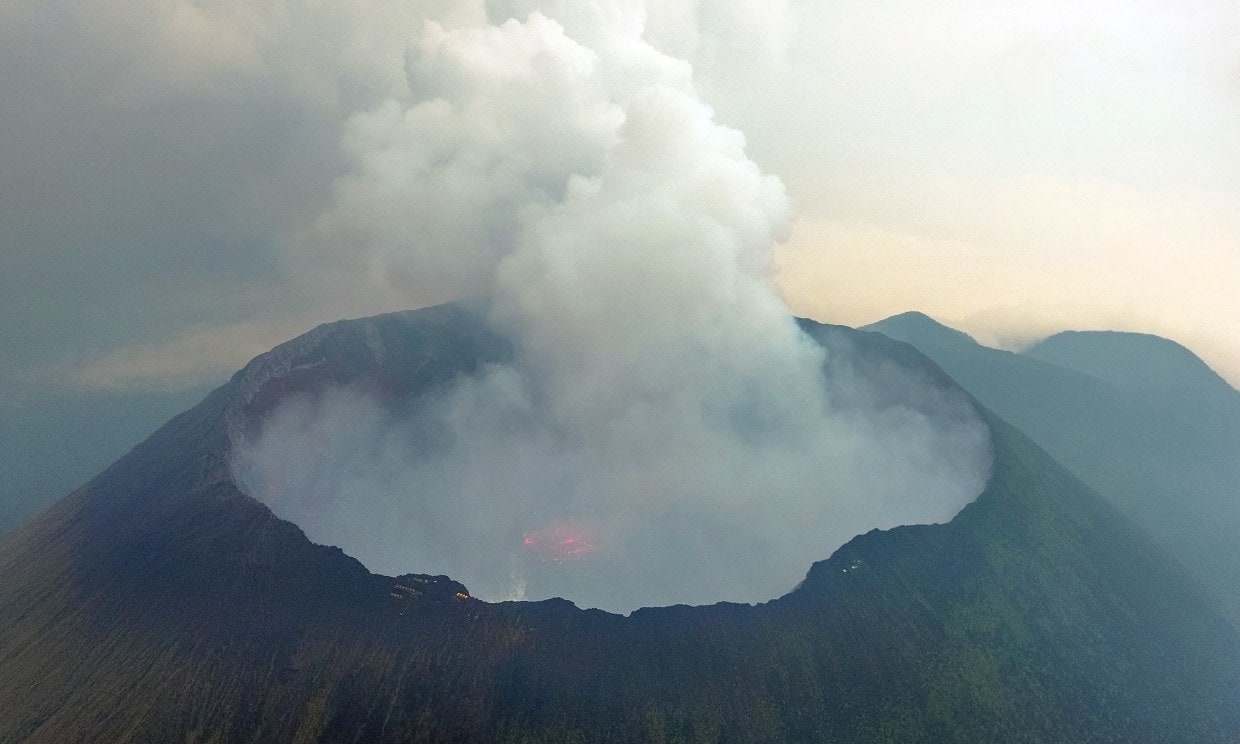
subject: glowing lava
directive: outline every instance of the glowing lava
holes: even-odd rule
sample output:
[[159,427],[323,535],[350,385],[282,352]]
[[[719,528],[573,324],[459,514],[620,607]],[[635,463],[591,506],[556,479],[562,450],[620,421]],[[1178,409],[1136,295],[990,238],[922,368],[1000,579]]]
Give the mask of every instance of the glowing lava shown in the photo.
[[522,546],[536,554],[543,560],[554,562],[561,562],[575,560],[594,551],[596,547],[596,541],[593,531],[584,525],[562,521],[553,523],[536,531],[524,534]]

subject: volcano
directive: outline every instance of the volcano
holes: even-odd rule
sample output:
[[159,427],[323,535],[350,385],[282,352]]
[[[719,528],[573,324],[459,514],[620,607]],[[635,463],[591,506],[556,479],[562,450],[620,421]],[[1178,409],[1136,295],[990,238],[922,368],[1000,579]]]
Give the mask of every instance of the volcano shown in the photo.
[[[1240,637],[1210,594],[1151,538],[1021,433],[977,404],[993,435],[994,465],[984,492],[947,524],[903,527],[861,535],[810,567],[800,585],[766,603],[646,608],[625,616],[579,609],[566,600],[486,603],[446,575],[377,575],[337,548],[319,545],[238,488],[230,466],[234,450],[281,400],[349,385],[394,408],[512,352],[468,306],[449,305],[322,326],[257,358],[198,405],[178,416],[112,466],[0,543],[0,740],[29,742],[452,741],[539,742],[624,741],[776,741],[1235,742],[1240,734]],[[853,374],[873,377],[901,368],[958,391],[953,380],[914,348],[880,335],[802,321],[802,330],[829,349],[848,346]],[[554,525],[528,539],[574,556],[572,525]]]
[[1190,351],[1169,340],[1141,334],[1106,332],[1068,332],[1055,335],[1018,354],[988,347],[925,316],[911,312],[866,327],[915,346],[942,367],[985,406],[1032,437],[1053,456],[1156,539],[1226,605],[1234,623],[1240,615],[1240,394]]

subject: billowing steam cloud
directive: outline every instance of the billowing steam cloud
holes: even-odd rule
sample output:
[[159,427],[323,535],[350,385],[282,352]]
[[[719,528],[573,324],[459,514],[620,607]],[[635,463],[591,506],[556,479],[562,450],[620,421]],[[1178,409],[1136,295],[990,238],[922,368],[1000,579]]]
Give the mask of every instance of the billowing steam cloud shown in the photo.
[[658,603],[765,600],[793,588],[811,563],[869,528],[947,520],[981,490],[987,465],[986,433],[964,404],[915,379],[897,380],[917,406],[868,403],[866,383],[840,374],[824,385],[824,350],[801,333],[769,285],[770,250],[786,229],[790,209],[781,184],[745,157],[743,136],[718,124],[695,92],[691,65],[656,49],[646,29],[658,27],[662,48],[689,48],[702,43],[691,12],[650,19],[639,2],[517,3],[469,23],[426,21],[408,46],[408,92],[350,118],[342,144],[356,167],[305,240],[321,251],[338,252],[417,296],[486,295],[492,328],[514,340],[515,358],[457,381],[447,393],[420,401],[416,414],[397,416],[359,393],[341,391],[312,406],[295,398],[273,412],[258,440],[236,454],[241,484],[317,541],[339,545],[376,571],[449,573],[485,599],[566,596],[583,605],[621,611]]

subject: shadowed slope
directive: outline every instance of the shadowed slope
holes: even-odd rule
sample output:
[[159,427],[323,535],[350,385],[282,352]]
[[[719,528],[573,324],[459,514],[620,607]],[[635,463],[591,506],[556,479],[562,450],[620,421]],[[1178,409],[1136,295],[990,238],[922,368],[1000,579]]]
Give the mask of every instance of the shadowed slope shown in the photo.
[[1240,394],[1202,360],[1182,345],[1154,335],[1108,331],[1069,331],[1057,334],[1039,342],[1024,351],[1023,355],[1087,374],[1132,392],[1177,397],[1187,402],[1195,397],[1234,400],[1233,406],[1240,405]]
[[1240,395],[1183,346],[1154,336],[1108,332],[1059,334],[1020,354],[989,348],[918,313],[906,313],[867,327],[911,344],[938,363],[983,404],[1046,447],[1049,453],[1137,522],[1210,587],[1229,608],[1230,615],[1240,624]]
[[[995,468],[986,492],[949,524],[870,532],[811,567],[803,585],[783,598],[759,606],[727,605],[646,609],[624,618],[555,601],[491,605],[457,596],[464,589],[440,577],[377,577],[335,549],[317,546],[236,489],[227,474],[228,442],[280,394],[336,383],[367,384],[400,402],[411,386],[428,389],[505,348],[457,308],[435,309],[323,327],[253,362],[228,384],[0,546],[0,741],[824,741],[1233,741],[1240,728],[1240,641],[1192,581],[1141,533],[1017,432],[995,420]],[[942,380],[944,375],[910,348],[881,337],[807,323],[802,325],[825,344],[854,344],[857,374],[903,369]]]

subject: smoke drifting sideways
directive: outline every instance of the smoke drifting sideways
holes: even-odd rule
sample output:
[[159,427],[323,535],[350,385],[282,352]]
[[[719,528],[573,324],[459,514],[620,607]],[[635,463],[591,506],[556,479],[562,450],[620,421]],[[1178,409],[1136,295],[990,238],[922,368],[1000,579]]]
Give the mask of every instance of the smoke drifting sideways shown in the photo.
[[258,437],[234,452],[234,472],[243,489],[320,542],[339,546],[377,572],[448,573],[484,600],[566,597],[582,606],[625,612],[643,606],[767,600],[793,588],[810,565],[869,528],[947,521],[982,490],[989,468],[989,435],[966,401],[912,374],[865,380],[842,372],[850,365],[803,334],[771,287],[771,249],[787,230],[790,207],[782,185],[745,156],[743,135],[718,124],[694,91],[691,65],[660,51],[645,36],[648,18],[643,3],[585,2],[530,9],[521,21],[499,11],[472,23],[427,21],[408,47],[408,94],[351,117],[341,142],[356,168],[337,183],[335,202],[305,238],[310,252],[335,251],[412,293],[487,296],[490,328],[513,341],[514,357],[461,378],[400,414],[357,391],[339,389],[314,401],[292,397],[272,412]]

